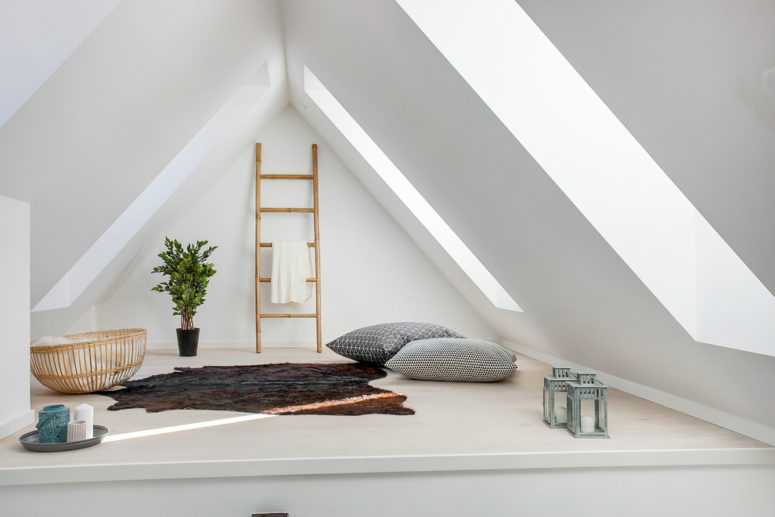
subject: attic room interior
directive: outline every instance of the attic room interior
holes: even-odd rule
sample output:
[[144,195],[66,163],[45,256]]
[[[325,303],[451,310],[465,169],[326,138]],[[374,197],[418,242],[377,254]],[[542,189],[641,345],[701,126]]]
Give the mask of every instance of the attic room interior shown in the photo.
[[768,376],[775,374],[775,73],[775,3],[768,0],[685,0],[680,2],[491,0],[6,0],[0,3],[0,203],[2,248],[0,252],[0,498],[3,515],[136,515],[341,517],[538,515],[561,510],[579,515],[770,515],[775,501],[775,410]]

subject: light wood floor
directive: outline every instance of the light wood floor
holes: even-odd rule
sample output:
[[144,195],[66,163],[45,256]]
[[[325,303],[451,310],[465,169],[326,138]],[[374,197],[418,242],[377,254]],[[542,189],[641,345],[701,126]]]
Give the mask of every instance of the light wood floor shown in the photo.
[[[550,372],[550,365],[519,355],[517,374],[506,382],[487,384],[468,384],[413,381],[392,372],[372,384],[407,395],[406,405],[417,411],[413,416],[372,415],[354,417],[317,415],[266,417],[223,411],[178,410],[151,414],[141,409],[106,411],[113,399],[95,395],[62,395],[49,390],[32,380],[32,405],[36,410],[47,404],[62,403],[72,408],[84,402],[95,406],[95,423],[106,425],[112,430],[109,441],[93,448],[54,454],[30,453],[20,447],[18,436],[33,426],[0,441],[0,468],[60,465],[81,465],[132,462],[163,462],[241,459],[300,458],[442,454],[471,454],[618,450],[745,448],[769,447],[763,443],[619,391],[609,389],[610,440],[576,440],[564,430],[551,430],[542,421],[542,377]],[[175,351],[150,350],[137,377],[172,371],[174,366],[253,364],[276,362],[331,362],[346,361],[327,350],[321,355],[311,349],[271,348],[258,355],[246,349],[204,348],[196,358],[180,358]],[[181,430],[164,429],[185,424],[201,424],[209,427]],[[147,436],[132,434],[140,432],[161,433]],[[247,421],[234,421],[234,417],[247,417]]]

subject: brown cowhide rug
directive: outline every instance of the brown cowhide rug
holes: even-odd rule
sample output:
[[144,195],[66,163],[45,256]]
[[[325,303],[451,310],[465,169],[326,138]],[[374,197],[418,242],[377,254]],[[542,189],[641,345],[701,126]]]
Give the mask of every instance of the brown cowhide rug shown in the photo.
[[405,396],[368,385],[370,381],[385,377],[386,373],[378,367],[361,363],[335,364],[283,363],[274,364],[239,366],[209,366],[198,368],[176,367],[174,373],[157,375],[124,383],[122,389],[98,392],[118,400],[108,410],[143,408],[150,412],[180,409],[225,410],[257,413],[282,414],[357,415],[378,414],[411,415],[415,411],[404,406]]

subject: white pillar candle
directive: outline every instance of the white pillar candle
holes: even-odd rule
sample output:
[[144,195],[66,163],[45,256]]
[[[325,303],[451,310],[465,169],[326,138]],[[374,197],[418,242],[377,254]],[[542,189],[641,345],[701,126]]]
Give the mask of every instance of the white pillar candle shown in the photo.
[[593,416],[587,415],[581,416],[581,432],[586,433],[593,433],[595,430],[595,420]]
[[93,438],[93,420],[94,408],[87,404],[82,404],[74,408],[74,420],[83,420],[86,424],[86,439]]
[[565,406],[561,406],[556,408],[555,409],[555,422],[560,424],[567,423],[567,410]]

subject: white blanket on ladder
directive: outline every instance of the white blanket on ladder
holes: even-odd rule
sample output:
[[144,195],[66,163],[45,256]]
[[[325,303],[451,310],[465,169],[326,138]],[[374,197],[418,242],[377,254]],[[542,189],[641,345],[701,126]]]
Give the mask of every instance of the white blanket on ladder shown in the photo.
[[273,257],[271,283],[271,303],[301,303],[307,301],[312,295],[313,290],[312,283],[307,283],[306,278],[313,276],[313,267],[309,247],[305,241],[276,241],[272,243]]

